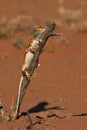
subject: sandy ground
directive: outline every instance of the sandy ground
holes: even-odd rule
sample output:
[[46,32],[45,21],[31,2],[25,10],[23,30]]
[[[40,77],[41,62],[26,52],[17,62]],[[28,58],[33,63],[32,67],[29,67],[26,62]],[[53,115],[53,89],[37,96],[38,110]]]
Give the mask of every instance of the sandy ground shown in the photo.
[[[61,27],[56,27],[56,32],[62,32],[67,41],[62,43],[59,42],[59,37],[51,38],[47,41],[48,46],[45,50],[40,57],[40,62],[41,66],[36,70],[37,76],[32,78],[31,84],[28,88],[21,107],[21,112],[22,114],[19,119],[14,122],[6,122],[0,123],[0,130],[26,130],[29,125],[28,118],[25,111],[29,110],[30,111],[33,122],[38,122],[34,126],[34,130],[87,130],[87,66],[86,68],[87,62],[87,32],[77,32],[73,37],[69,33],[69,27],[63,23]],[[24,1],[22,0],[8,1],[4,0],[0,0],[0,16],[16,17],[25,15],[30,16],[33,18],[31,23],[37,25],[44,25],[46,21],[51,21],[55,20],[59,18],[58,9],[60,7],[65,7],[71,9],[82,9],[84,20],[86,17],[87,13],[86,9],[87,5],[87,1],[85,0],[78,1],[72,0],[68,1],[60,0],[45,0],[42,2],[39,0],[28,0]],[[19,81],[21,74],[21,69],[24,57],[24,53],[25,49],[24,45],[19,49],[15,48],[12,44],[14,40],[19,34],[15,35],[8,39],[3,40],[2,38],[0,41],[0,76],[1,74],[0,81],[0,100],[4,103],[5,110],[10,111],[11,104],[12,100],[16,98],[18,87]],[[27,41],[30,37],[29,33],[29,35],[23,34]],[[75,114],[77,116],[71,116]]]

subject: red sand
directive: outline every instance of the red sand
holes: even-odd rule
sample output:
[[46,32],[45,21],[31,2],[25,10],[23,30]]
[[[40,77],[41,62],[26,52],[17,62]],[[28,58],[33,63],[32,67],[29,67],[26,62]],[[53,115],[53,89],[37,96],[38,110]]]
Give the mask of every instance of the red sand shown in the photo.
[[[63,115],[67,115],[67,117],[61,119],[54,116],[49,118],[43,119],[41,124],[34,124],[35,130],[87,130],[87,116],[69,116],[70,114],[75,113],[87,113],[87,42],[86,44],[87,38],[87,33],[77,33],[73,38],[69,38],[69,34],[67,38],[71,39],[70,40],[70,44],[62,44],[58,43],[58,37],[49,39],[48,43],[53,44],[54,48],[54,53],[45,52],[40,56],[40,60],[41,66],[36,70],[37,74],[35,78],[33,77],[30,85],[28,89],[24,98],[23,103],[21,107],[21,112],[24,112],[29,109],[32,110],[32,108],[37,107],[40,111],[37,113],[33,110],[34,112],[30,114],[34,122],[36,117],[35,115],[40,113],[41,111],[44,115],[49,111],[55,111]],[[17,93],[19,81],[21,73],[21,69],[23,61],[24,53],[24,47],[20,50],[16,49],[12,44],[12,43],[15,38],[11,38],[9,39],[0,41],[0,76],[1,74],[0,83],[0,95],[1,99],[4,104],[6,110],[9,111],[12,98],[13,97],[15,98]],[[6,15],[9,16],[25,15],[29,15],[35,17],[41,16],[41,18],[56,18],[58,14],[57,13],[57,9],[59,5],[57,0],[45,0],[42,2],[39,0],[31,0],[33,1],[25,0],[27,1],[19,0],[12,1],[0,0],[0,16]],[[22,116],[17,120],[13,123],[14,122],[6,122],[0,123],[0,130],[25,130],[28,125],[27,116]],[[87,12],[86,9],[87,5],[87,1],[85,0],[75,2],[75,0],[71,1],[67,0],[69,1],[64,1],[64,7],[75,8],[82,8],[85,15],[85,17]],[[63,35],[66,35],[67,29],[66,31],[62,29]],[[52,109],[52,107],[58,107],[58,109]],[[38,107],[37,106],[40,102],[42,105]],[[48,103],[48,105],[45,105],[44,101]],[[59,31],[58,29],[55,30]]]

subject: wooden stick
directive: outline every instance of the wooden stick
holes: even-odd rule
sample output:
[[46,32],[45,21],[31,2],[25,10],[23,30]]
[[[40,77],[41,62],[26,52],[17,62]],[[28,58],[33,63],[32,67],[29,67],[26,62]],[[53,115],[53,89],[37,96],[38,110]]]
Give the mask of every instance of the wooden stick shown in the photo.
[[29,122],[30,123],[27,130],[34,130],[34,128],[32,120],[30,116],[30,114],[28,110],[27,109],[27,114]]
[[22,100],[24,96],[26,90],[30,82],[30,80],[32,76],[32,74],[33,74],[36,67],[38,66],[39,56],[42,52],[43,48],[45,45],[49,37],[54,36],[61,36],[61,33],[56,33],[58,34],[53,33],[54,28],[55,30],[56,25],[54,22],[49,28],[48,30],[41,41],[40,40],[39,45],[37,41],[36,44],[35,42],[34,49],[37,45],[39,49],[34,50],[33,52],[31,51],[29,51],[27,55],[26,54],[26,58],[28,55],[28,60],[29,60],[31,61],[28,61],[28,65],[26,68],[26,64],[23,65],[23,69],[24,69],[21,77],[19,87],[18,94],[16,102],[16,104],[15,104],[13,109],[12,112],[11,116],[13,121],[16,119],[19,114],[20,108],[20,106],[22,102]]

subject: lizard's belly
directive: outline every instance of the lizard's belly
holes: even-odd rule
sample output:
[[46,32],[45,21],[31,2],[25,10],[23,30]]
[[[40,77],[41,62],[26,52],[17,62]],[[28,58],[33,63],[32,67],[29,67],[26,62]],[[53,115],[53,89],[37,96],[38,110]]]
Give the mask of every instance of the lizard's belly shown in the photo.
[[34,54],[33,55],[30,51],[26,53],[25,60],[24,64],[30,65],[31,62],[33,58]]

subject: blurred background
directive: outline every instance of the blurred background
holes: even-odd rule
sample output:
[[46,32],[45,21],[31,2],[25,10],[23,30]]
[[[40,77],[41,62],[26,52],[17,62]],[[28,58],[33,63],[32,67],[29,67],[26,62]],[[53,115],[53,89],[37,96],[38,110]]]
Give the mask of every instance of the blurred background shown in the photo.
[[[3,102],[6,110],[10,110],[12,102],[14,102],[15,98],[17,94],[18,86],[20,78],[22,65],[23,63],[25,50],[29,42],[32,37],[32,31],[38,26],[43,26],[47,28],[49,27],[51,23],[56,22],[56,27],[55,32],[63,33],[63,36],[59,37],[53,37],[48,40],[46,45],[40,58],[40,62],[41,64],[40,68],[36,70],[37,74],[36,78],[32,78],[32,81],[30,87],[27,91],[21,109],[22,112],[29,108],[31,108],[38,104],[38,103],[46,101],[49,105],[47,107],[61,106],[66,109],[58,112],[64,113],[77,112],[86,112],[87,108],[87,49],[87,0],[42,0],[44,1],[38,0],[0,0],[0,101]],[[53,127],[52,122],[53,122],[56,129],[63,129],[63,127],[68,130],[72,130],[78,128],[75,130],[80,130],[80,128],[86,130],[87,128],[87,124],[85,123],[87,119],[83,118],[83,120],[77,118],[78,121],[74,121],[75,124],[73,124],[73,121],[69,119],[65,122],[63,121],[59,123],[57,120],[50,120],[49,123],[50,125],[45,128],[50,126]],[[24,123],[24,120],[20,120],[19,129],[22,129],[21,123]],[[8,126],[9,130],[13,127]],[[78,123],[83,125],[78,126]],[[3,130],[4,126],[0,128]],[[70,121],[71,123],[67,122]]]

